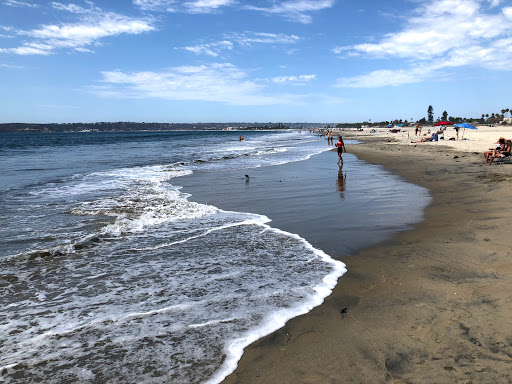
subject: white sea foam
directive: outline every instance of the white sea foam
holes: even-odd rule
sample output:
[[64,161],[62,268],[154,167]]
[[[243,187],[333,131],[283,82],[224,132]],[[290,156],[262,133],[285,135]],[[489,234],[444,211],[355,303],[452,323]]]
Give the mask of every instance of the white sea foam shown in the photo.
[[[19,235],[15,249],[19,250],[25,240],[32,248],[0,261],[3,279],[1,288],[0,333],[10,337],[0,340],[0,371],[6,370],[5,379],[7,383],[15,382],[16,373],[22,371],[27,381],[45,380],[49,374],[58,382],[128,382],[161,383],[218,382],[235,368],[243,350],[249,343],[281,327],[288,319],[309,311],[324,300],[345,270],[343,263],[334,260],[299,236],[273,228],[268,217],[249,213],[224,211],[212,206],[190,202],[186,193],[180,189],[178,177],[199,170],[229,169],[281,164],[305,159],[329,149],[303,136],[294,146],[295,133],[260,135],[252,142],[220,144],[213,147],[203,163],[193,161],[198,158],[193,148],[182,150],[183,159],[174,157],[164,165],[128,166],[77,174],[30,189],[22,197],[27,218],[24,224],[33,237]],[[30,210],[37,205],[37,215],[30,215]]]
[[[331,288],[332,282],[343,273],[343,264],[333,261],[298,236],[274,229],[266,223],[270,220],[264,216],[216,210],[200,222],[203,241],[198,241],[198,237],[185,237],[177,249],[177,243],[168,248],[134,253],[132,243],[135,239],[129,237],[122,243],[108,246],[110,258],[95,256],[99,249],[81,255],[87,258],[87,269],[81,269],[82,259],[70,259],[55,265],[55,270],[40,281],[35,274],[25,281],[25,295],[33,295],[37,300],[26,300],[17,311],[17,319],[0,326],[0,332],[15,335],[3,346],[6,353],[0,360],[0,368],[14,373],[22,363],[29,364],[32,377],[37,379],[42,373],[35,367],[42,363],[73,361],[74,357],[100,353],[105,344],[122,355],[132,355],[142,340],[152,340],[144,356],[136,352],[132,358],[145,359],[157,367],[162,365],[171,351],[179,351],[187,361],[198,359],[196,364],[204,364],[206,371],[194,374],[180,358],[174,363],[164,381],[177,376],[176,382],[203,380],[212,374],[223,353],[227,355],[221,372],[227,372],[235,366],[244,346],[259,337],[280,327],[288,319],[302,313],[319,304]],[[88,376],[100,381],[108,372],[96,367],[97,363],[80,367],[82,373],[65,367],[60,363],[55,366],[57,380]],[[156,225],[144,236],[159,241],[158,231],[168,232],[176,222],[167,222],[164,226]],[[115,372],[120,381],[126,380],[123,366],[106,359],[102,365]],[[60,295],[53,294],[53,281],[59,281]],[[200,349],[191,348],[197,338],[201,339]],[[136,376],[145,381],[143,371],[135,370]],[[159,344],[157,337],[165,337],[165,347]],[[219,336],[226,346],[215,344]],[[206,247],[216,250],[217,254],[210,254]],[[187,226],[197,222],[189,217]],[[188,258],[179,260],[184,251]]]
[[225,350],[227,357],[222,366],[205,384],[215,384],[219,383],[226,377],[235,370],[242,355],[245,348],[257,340],[279,329],[285,325],[287,321],[293,318],[309,312],[315,307],[321,304],[326,297],[330,295],[338,280],[346,271],[346,265],[340,261],[333,259],[322,251],[313,247],[309,242],[297,235],[261,224],[263,226],[278,233],[284,234],[300,241],[317,256],[327,263],[332,264],[333,270],[323,278],[322,282],[315,286],[313,289],[317,294],[311,297],[306,301],[298,304],[291,308],[279,310],[268,314],[260,326],[254,328],[247,332],[241,337],[230,340],[226,343]]

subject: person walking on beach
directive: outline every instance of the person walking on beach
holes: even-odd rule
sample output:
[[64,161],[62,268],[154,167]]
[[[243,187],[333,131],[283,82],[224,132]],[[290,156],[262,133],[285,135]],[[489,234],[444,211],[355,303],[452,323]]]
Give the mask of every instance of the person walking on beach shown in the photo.
[[416,123],[415,130],[415,136],[419,135],[418,134],[419,129],[419,125],[417,124]]
[[342,155],[344,149],[346,154],[346,149],[343,141],[342,136],[340,136],[338,141],[336,144],[338,155],[338,163],[342,163],[343,162],[342,157]]

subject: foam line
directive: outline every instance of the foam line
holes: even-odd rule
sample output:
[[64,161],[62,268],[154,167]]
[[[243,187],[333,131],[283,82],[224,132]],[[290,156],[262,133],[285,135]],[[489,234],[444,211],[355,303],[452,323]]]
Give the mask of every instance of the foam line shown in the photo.
[[[204,232],[198,235],[189,237],[185,239],[169,243],[162,244],[154,247],[140,248],[135,248],[130,250],[137,251],[148,251],[170,247],[174,245],[185,243],[191,240],[203,237],[214,232],[222,230],[239,226],[248,225],[262,225],[254,220],[245,220],[241,222],[228,224],[208,229]],[[269,222],[272,220],[267,217],[263,215],[258,215],[264,221]],[[235,213],[240,214],[240,212],[228,212],[230,213]],[[227,212],[219,210],[219,212]]]
[[332,272],[323,278],[323,283],[313,288],[317,295],[311,298],[309,302],[294,308],[280,310],[267,317],[267,318],[261,326],[249,332],[244,336],[237,339],[231,340],[225,348],[226,357],[225,361],[219,370],[208,380],[203,384],[217,384],[221,382],[230,374],[235,370],[243,354],[244,349],[249,345],[263,337],[283,327],[287,321],[293,318],[309,312],[314,308],[322,304],[324,300],[332,291],[336,285],[338,280],[346,271],[346,265],[340,261],[333,259],[321,250],[313,247],[308,241],[296,234],[270,227],[269,225],[263,223],[257,224],[267,229],[299,240],[309,249],[317,255],[324,261],[333,265],[334,268]]

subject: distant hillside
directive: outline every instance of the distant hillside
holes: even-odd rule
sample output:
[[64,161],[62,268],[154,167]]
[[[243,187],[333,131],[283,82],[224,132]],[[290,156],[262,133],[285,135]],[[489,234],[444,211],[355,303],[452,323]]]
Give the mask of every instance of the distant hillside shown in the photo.
[[13,123],[0,124],[0,132],[72,132],[95,131],[101,132],[130,131],[165,131],[188,130],[236,130],[259,129],[286,129],[303,127],[304,129],[318,127],[322,125],[306,123],[302,124],[295,123],[291,124],[273,123],[148,123],[126,122],[99,122],[95,123],[69,123],[59,124],[55,123],[45,124]]

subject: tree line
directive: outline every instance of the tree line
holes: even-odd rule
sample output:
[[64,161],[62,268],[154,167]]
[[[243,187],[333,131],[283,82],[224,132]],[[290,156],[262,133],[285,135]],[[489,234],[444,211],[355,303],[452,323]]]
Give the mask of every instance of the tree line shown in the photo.
[[427,116],[417,120],[413,118],[407,119],[393,119],[389,120],[372,122],[371,120],[355,123],[341,123],[334,126],[337,128],[349,128],[365,126],[376,127],[380,127],[390,125],[394,125],[403,124],[404,126],[417,124],[422,125],[431,125],[443,121],[448,121],[457,124],[465,122],[480,124],[498,124],[503,123],[507,113],[510,113],[510,117],[512,117],[512,109],[502,109],[500,113],[482,114],[481,117],[458,117],[449,115],[446,110],[438,117],[434,119],[434,110],[431,104],[427,109]]

